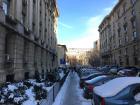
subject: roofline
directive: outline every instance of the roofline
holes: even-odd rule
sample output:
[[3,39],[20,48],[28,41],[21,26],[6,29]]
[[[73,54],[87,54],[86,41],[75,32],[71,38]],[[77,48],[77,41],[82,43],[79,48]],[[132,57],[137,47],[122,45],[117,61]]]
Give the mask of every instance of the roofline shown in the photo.
[[99,26],[100,29],[101,25],[105,22],[104,21],[110,18],[110,14],[108,15],[106,15]]
[[59,16],[59,12],[56,0],[54,0],[55,4],[55,8],[58,18]]
[[113,8],[109,14],[104,17],[106,18],[104,18],[99,26],[99,28],[100,28],[102,24],[103,24],[105,20],[110,18],[110,17],[118,7],[124,0],[119,0],[118,2]]

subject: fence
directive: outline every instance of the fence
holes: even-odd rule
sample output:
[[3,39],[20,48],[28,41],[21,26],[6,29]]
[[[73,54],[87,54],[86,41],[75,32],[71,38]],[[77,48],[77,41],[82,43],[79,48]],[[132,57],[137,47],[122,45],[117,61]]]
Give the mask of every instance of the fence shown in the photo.
[[40,105],[52,105],[58,93],[66,78],[68,74],[68,72],[60,82],[56,82],[53,86],[48,92],[47,97],[47,99],[42,100],[40,103]]
[[48,91],[47,98],[47,99],[42,100],[40,104],[41,105],[52,105],[56,97],[58,92],[59,92],[60,88],[60,83],[58,82],[54,84],[52,88]]

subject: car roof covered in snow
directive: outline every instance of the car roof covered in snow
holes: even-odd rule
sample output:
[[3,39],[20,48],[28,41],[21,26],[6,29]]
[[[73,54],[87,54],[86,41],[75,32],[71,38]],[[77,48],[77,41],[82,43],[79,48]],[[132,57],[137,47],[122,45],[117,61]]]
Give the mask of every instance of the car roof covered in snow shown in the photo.
[[95,94],[96,94],[102,97],[110,97],[114,96],[120,92],[122,90],[130,85],[131,85],[135,84],[140,83],[140,77],[118,77],[120,78],[116,78],[112,80],[111,80],[108,82],[100,86],[95,87],[94,90]]

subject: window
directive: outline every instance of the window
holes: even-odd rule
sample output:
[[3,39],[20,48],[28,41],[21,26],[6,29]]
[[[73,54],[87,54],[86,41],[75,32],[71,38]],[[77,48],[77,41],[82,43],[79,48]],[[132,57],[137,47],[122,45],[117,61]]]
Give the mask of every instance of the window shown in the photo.
[[129,65],[129,56],[126,56],[126,65]]
[[138,57],[134,57],[134,64],[137,65],[138,65]]
[[29,79],[29,72],[25,72],[24,75],[24,79],[26,79],[24,80]]
[[118,27],[122,26],[120,25],[122,24],[118,23]]
[[44,80],[45,75],[43,74],[45,74],[44,70],[42,70],[42,74],[41,75]]
[[126,17],[124,17],[124,22],[126,22]]
[[126,33],[125,37],[124,41],[125,39],[125,42],[128,42],[128,37]]
[[137,46],[135,45],[133,47],[135,52],[136,50],[137,52]]
[[118,9],[117,13],[117,17],[120,18],[120,11]]
[[121,50],[119,50],[119,54],[121,55]]
[[121,33],[121,28],[119,28],[118,31],[118,37],[122,36],[120,35]]
[[134,7],[131,12],[132,16],[136,16],[135,15]]
[[3,3],[3,9],[5,14],[8,14],[7,8],[9,7],[7,5],[4,1]]
[[120,65],[124,65],[123,64],[121,57],[119,59]]
[[119,47],[121,44],[121,39],[119,39]]
[[41,37],[41,27],[39,30],[39,34]]
[[34,33],[35,30],[35,22],[36,10],[35,12],[36,8],[36,0],[33,0],[33,21],[32,26],[33,24],[32,29]]
[[136,20],[134,18],[131,22],[132,26],[132,28],[136,28]]
[[127,23],[125,23],[123,27],[126,34],[127,30]]
[[9,13],[10,4],[10,0],[3,0],[3,9],[5,14],[8,15]]
[[136,39],[137,38],[137,34],[135,30],[133,33],[133,39]]
[[133,47],[133,53],[135,57],[137,54],[137,46],[135,44]]
[[125,55],[127,55],[128,49],[126,47],[125,51]]
[[35,30],[35,23],[33,21],[32,26],[33,33]]
[[40,8],[42,6],[42,2],[40,0]]
[[131,0],[131,2],[133,5],[136,1],[137,0]]
[[27,2],[28,1],[24,0],[22,2],[22,22],[25,26],[26,23],[26,19],[27,9]]
[[123,7],[123,13],[127,12],[126,11],[126,4],[124,4]]
[[25,26],[26,19],[26,16],[24,14],[22,17],[22,22]]
[[10,74],[12,75],[6,75],[6,82],[14,82],[14,74]]

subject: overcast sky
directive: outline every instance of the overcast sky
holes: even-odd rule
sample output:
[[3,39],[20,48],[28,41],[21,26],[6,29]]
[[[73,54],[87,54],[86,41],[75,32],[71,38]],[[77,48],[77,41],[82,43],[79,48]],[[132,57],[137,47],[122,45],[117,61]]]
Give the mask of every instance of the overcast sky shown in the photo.
[[72,48],[92,48],[93,46],[93,42],[99,38],[98,27],[102,20],[112,9],[117,2],[119,0],[57,0],[58,4],[58,7],[60,15],[58,23],[58,43],[67,45],[67,47]]

